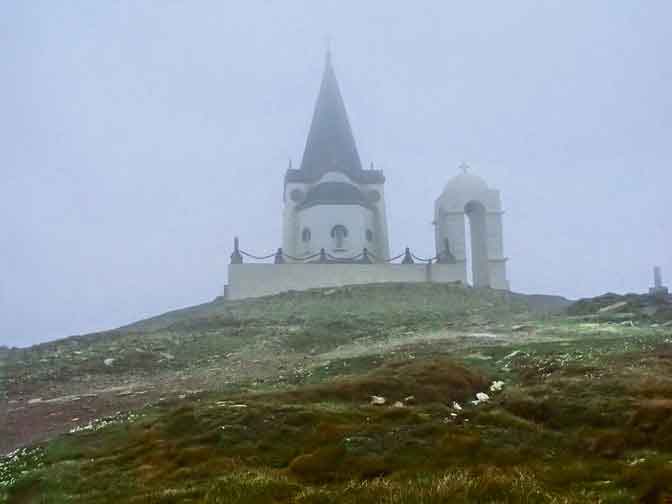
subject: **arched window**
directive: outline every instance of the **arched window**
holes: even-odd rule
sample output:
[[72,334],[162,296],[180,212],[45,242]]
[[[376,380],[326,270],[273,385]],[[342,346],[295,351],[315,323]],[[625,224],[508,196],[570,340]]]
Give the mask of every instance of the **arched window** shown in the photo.
[[368,242],[372,242],[373,240],[373,232],[369,229],[367,229],[366,232],[366,239]]
[[344,244],[344,240],[348,237],[348,231],[346,227],[340,224],[333,227],[331,231],[331,237],[333,238],[335,247],[337,249],[342,249]]
[[310,241],[311,239],[311,232],[309,228],[304,228],[302,231],[301,237],[303,242],[306,243]]

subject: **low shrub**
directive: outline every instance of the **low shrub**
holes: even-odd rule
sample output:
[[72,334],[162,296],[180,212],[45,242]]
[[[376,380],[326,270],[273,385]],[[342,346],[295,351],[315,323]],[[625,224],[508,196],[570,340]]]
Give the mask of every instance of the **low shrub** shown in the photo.
[[373,395],[383,396],[389,401],[402,401],[408,397],[413,396],[416,403],[423,404],[436,402],[445,404],[454,401],[462,401],[474,397],[476,393],[487,390],[490,380],[481,373],[463,366],[448,358],[436,358],[408,361],[399,361],[387,363],[369,373],[353,377],[339,378],[325,384],[304,387],[299,390],[284,393],[279,396],[295,401],[321,401],[330,400],[360,402],[368,402]]
[[258,472],[239,472],[226,475],[211,485],[202,500],[203,504],[255,504],[281,502],[287,502],[300,491],[300,486],[279,475],[256,471]]
[[289,466],[290,473],[305,481],[320,483],[329,482],[338,479],[342,479],[342,475],[339,476],[339,468],[346,452],[344,447],[340,446],[330,446],[316,450],[311,453],[300,455],[292,460]]

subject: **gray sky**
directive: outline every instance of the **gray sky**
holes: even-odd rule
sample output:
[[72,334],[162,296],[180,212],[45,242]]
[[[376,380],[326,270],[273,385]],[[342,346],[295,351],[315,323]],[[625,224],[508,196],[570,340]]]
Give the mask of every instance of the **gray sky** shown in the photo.
[[212,299],[222,291],[233,236],[239,234],[246,249],[266,253],[280,245],[283,176],[289,158],[299,163],[321,76],[327,35],[331,35],[334,64],[363,162],[385,171],[392,252],[408,245],[424,256],[433,253],[432,203],[463,160],[501,192],[505,209],[505,245],[512,288],[521,292],[588,296],[610,291],[644,291],[651,282],[651,266],[659,263],[672,284],[671,164],[672,158],[672,3],[667,1],[522,1],[504,2],[312,1],[31,1],[13,0],[0,6],[0,261],[0,344],[21,346],[58,337],[114,327],[147,316]]

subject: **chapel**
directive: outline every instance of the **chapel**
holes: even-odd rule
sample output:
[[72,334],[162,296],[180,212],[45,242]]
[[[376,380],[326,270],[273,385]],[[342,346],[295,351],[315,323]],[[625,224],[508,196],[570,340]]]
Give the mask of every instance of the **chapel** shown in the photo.
[[[324,70],[300,165],[297,169],[290,164],[284,176],[282,246],[267,256],[258,256],[241,248],[236,237],[229,270],[229,283],[225,288],[225,296],[230,299],[245,299],[294,290],[372,283],[417,282],[450,283],[455,282],[480,287],[509,290],[506,272],[507,259],[503,252],[502,206],[500,192],[463,166],[462,172],[450,179],[434,204],[435,256],[422,258],[414,255],[412,244],[406,244],[405,250],[391,252],[389,238],[384,186],[386,180],[382,171],[363,167],[334,69],[331,54],[327,52]],[[272,263],[249,262],[272,259]]]

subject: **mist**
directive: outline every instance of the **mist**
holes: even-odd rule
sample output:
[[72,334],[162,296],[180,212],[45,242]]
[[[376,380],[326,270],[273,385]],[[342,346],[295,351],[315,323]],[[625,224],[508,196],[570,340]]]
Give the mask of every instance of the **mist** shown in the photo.
[[264,255],[280,247],[283,176],[290,159],[300,164],[329,39],[334,64],[363,164],[384,170],[392,256],[409,247],[424,257],[434,254],[433,203],[461,163],[501,191],[504,209],[504,244],[513,291],[555,294],[576,298],[608,292],[644,292],[651,284],[654,264],[672,280],[670,199],[672,180],[672,63],[670,59],[672,5],[667,2],[537,2],[462,5],[457,3],[260,1],[243,2],[7,2],[0,10],[0,55],[5,71],[0,94],[0,345],[17,346],[111,328],[169,310],[209,301],[222,293],[234,235],[247,250]]

